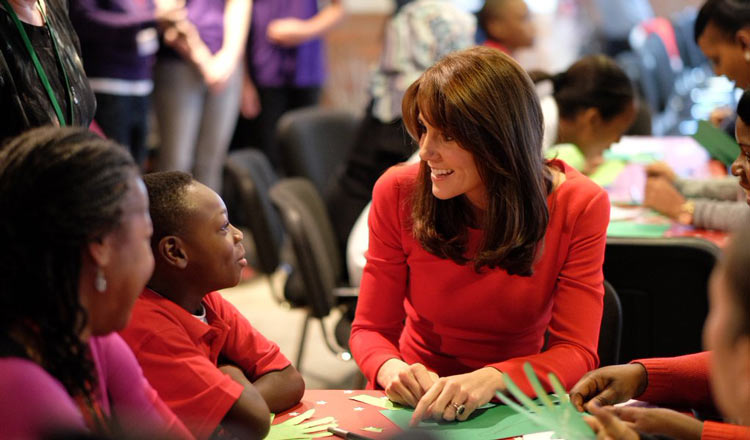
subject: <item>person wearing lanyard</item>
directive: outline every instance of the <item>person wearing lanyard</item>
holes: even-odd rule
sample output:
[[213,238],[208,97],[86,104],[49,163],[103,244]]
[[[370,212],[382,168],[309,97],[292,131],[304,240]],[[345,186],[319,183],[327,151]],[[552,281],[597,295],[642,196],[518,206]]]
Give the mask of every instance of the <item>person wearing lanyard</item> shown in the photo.
[[49,124],[63,126],[88,126],[92,121],[96,104],[81,62],[79,41],[68,18],[67,2],[60,0],[0,0],[0,39],[3,43],[0,48],[0,143],[30,128]]

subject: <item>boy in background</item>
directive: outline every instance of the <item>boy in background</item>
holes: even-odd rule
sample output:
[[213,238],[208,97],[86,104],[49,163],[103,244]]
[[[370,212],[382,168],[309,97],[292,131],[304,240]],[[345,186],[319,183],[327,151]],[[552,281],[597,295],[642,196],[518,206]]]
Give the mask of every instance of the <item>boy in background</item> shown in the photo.
[[483,45],[495,48],[511,56],[519,49],[532,47],[536,32],[529,9],[524,0],[487,0],[477,14],[479,27],[485,34],[487,38]]

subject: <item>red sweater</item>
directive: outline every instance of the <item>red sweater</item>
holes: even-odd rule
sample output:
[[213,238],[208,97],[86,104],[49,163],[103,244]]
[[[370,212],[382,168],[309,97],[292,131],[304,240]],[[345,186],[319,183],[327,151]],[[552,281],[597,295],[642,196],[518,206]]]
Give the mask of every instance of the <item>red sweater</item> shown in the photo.
[[[709,372],[710,352],[703,352],[679,357],[646,359],[633,361],[644,365],[648,374],[648,386],[646,390],[638,399],[644,401],[674,407],[678,406],[696,408],[704,408],[713,406],[709,378]],[[702,440],[729,440],[750,439],[750,427],[708,421],[703,424]]]
[[[471,264],[460,265],[429,253],[414,239],[410,228],[411,198],[419,165],[397,166],[386,172],[375,185],[369,221],[369,246],[350,343],[353,355],[372,386],[381,365],[388,359],[399,358],[410,364],[419,362],[443,376],[465,373],[487,366],[506,372],[525,392],[532,393],[521,367],[529,360],[545,385],[547,373],[552,372],[569,388],[586,372],[598,366],[597,343],[602,312],[603,290],[602,266],[610,206],[606,192],[583,175],[559,161],[554,161],[557,167],[564,170],[567,179],[547,199],[550,217],[543,249],[530,278],[512,275],[501,269],[484,269],[477,274]],[[470,230],[468,248],[476,250],[481,236],[481,230]],[[546,329],[550,331],[547,351],[541,353]]]

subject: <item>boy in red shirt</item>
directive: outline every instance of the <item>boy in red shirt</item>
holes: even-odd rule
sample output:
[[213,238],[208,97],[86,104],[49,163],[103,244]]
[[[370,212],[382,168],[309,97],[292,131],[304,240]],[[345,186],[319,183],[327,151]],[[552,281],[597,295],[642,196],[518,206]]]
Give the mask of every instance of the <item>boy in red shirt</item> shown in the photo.
[[206,438],[223,429],[238,437],[262,438],[269,430],[269,413],[282,411],[298,403],[304,392],[304,380],[275,344],[264,337],[229,303],[216,290],[235,286],[239,281],[242,268],[246,265],[241,232],[229,223],[224,202],[214,191],[182,172],[170,171],[143,176],[150,198],[150,212],[154,228],[152,247],[155,259],[155,270],[146,288],[137,301],[128,328],[120,332],[134,352],[146,376],[161,397],[198,439]]

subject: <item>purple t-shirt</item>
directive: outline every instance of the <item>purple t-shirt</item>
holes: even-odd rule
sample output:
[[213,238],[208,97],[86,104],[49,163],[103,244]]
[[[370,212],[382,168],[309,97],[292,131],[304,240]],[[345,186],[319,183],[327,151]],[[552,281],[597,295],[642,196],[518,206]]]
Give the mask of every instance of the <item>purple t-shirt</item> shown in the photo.
[[[79,408],[61,383],[36,364],[26,359],[6,357],[0,359],[0,396],[7,397],[0,400],[0,435],[10,438],[38,438],[50,430],[79,432],[88,431]],[[132,352],[116,332],[106,336],[94,337],[89,341],[99,383],[95,397],[106,415],[116,412],[119,424],[125,429],[151,427],[155,429],[166,424],[156,405],[160,402],[156,393],[147,382]]]
[[302,19],[307,19],[315,15],[318,11],[317,0],[253,0],[252,19],[248,40],[248,67],[255,84],[260,87],[281,87],[286,86],[309,87],[322,86],[325,76],[323,45],[320,39],[311,40],[293,48],[281,47],[270,42],[266,37],[267,27],[273,19],[290,17]]
[[[223,44],[224,24],[225,0],[186,0],[187,18],[194,25],[198,32],[200,37],[209,50],[214,54],[220,50]],[[164,56],[174,58],[180,58],[180,55],[166,44],[160,44],[159,56]]]

